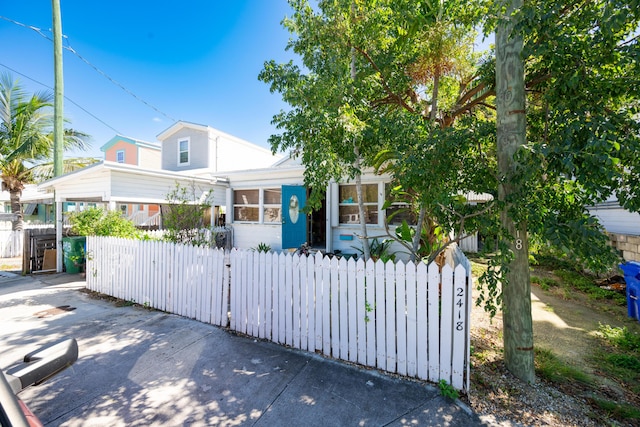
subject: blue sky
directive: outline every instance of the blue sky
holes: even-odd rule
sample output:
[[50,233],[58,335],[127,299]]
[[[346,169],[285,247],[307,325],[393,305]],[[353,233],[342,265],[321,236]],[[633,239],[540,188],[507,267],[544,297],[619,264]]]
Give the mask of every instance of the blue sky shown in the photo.
[[[293,54],[284,50],[290,34],[279,24],[290,11],[286,0],[118,0],[102,1],[60,0],[62,13],[62,30],[72,48],[94,65],[142,99],[155,107],[168,117],[142,103],[105,78],[67,49],[63,53],[65,95],[100,120],[96,119],[65,99],[65,115],[71,122],[68,126],[90,134],[92,149],[83,155],[102,156],[99,148],[117,133],[147,141],[156,141],[156,136],[178,119],[208,125],[265,147],[269,136],[276,131],[270,123],[274,114],[286,107],[278,94],[270,94],[268,85],[256,80],[265,60],[288,61]],[[10,72],[30,92],[47,89],[5,67],[9,68],[53,88],[53,44],[35,31],[0,19],[0,72]],[[51,37],[51,1],[47,0],[2,1],[0,16],[41,29],[46,36]]]

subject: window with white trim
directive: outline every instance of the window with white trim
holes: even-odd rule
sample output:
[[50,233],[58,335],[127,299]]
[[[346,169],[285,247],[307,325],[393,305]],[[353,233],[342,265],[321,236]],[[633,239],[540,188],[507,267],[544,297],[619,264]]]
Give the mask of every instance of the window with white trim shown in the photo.
[[117,150],[116,153],[116,162],[120,163],[124,163],[125,161],[125,151],[123,150]]
[[[341,184],[339,187],[339,224],[360,224],[358,205],[358,200],[356,190],[356,185],[352,184]],[[379,207],[378,204],[378,184],[362,184],[363,201],[366,219],[366,224],[378,224]]]
[[190,161],[190,138],[184,138],[178,140],[177,148],[178,150],[178,165],[189,165]]
[[250,189],[248,190],[234,190],[233,195],[233,222],[258,222],[259,220],[260,207],[259,198],[259,189]]
[[281,188],[269,188],[263,190],[263,223],[282,223],[282,193]]

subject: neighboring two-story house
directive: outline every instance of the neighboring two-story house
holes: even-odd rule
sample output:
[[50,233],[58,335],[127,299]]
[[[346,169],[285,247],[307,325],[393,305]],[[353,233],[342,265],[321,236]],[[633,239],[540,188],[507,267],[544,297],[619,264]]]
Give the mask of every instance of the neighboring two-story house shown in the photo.
[[185,172],[194,175],[214,173],[222,171],[264,168],[272,164],[280,158],[273,155],[269,150],[211,127],[183,121],[179,121],[158,135],[162,150],[161,168],[168,171]]
[[160,144],[143,141],[128,137],[116,135],[99,149],[104,153],[104,160],[120,163],[135,165],[142,168],[149,169],[161,169],[161,149]]
[[216,171],[260,167],[267,167],[280,159],[268,150],[208,126],[179,121],[158,135],[159,143],[155,144],[117,135],[101,148],[105,155],[105,160],[81,170],[52,179],[40,184],[39,189],[56,194],[56,202],[76,202],[103,205],[113,210],[119,209],[138,224],[154,225],[155,218],[160,218],[161,206],[169,204],[168,195],[178,185],[182,187],[193,187],[196,199],[212,195],[213,207],[211,214],[211,225],[219,225],[226,212],[228,180],[213,175]]
[[[116,135],[99,149],[104,152],[104,160],[117,163],[132,165],[145,169],[160,169],[161,163],[161,149],[160,145],[156,143],[152,143],[120,135]],[[115,207],[138,226],[158,227],[160,224],[160,205],[156,204],[120,203]]]

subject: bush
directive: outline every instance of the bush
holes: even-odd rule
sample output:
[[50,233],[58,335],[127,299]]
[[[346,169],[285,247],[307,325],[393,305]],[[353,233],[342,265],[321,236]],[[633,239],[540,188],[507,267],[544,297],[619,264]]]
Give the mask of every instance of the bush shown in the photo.
[[175,187],[165,196],[170,203],[163,207],[163,225],[166,231],[165,240],[170,242],[189,245],[198,246],[203,245],[208,247],[211,243],[201,231],[205,226],[205,216],[211,207],[213,194],[209,192],[203,201],[199,195],[202,191],[193,183],[187,187],[182,187],[176,182]]
[[71,233],[84,236],[109,236],[125,238],[139,238],[141,234],[131,221],[123,217],[119,211],[106,211],[100,208],[92,207],[80,212],[72,213],[69,218],[71,226]]

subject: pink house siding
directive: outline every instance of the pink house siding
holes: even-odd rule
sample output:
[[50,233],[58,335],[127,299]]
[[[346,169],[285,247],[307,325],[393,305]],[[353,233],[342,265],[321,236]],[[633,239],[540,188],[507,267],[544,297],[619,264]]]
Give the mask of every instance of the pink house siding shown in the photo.
[[117,151],[124,151],[124,163],[134,165],[138,165],[138,148],[130,143],[123,141],[118,141],[110,147],[105,151],[105,160],[110,161],[117,162]]

